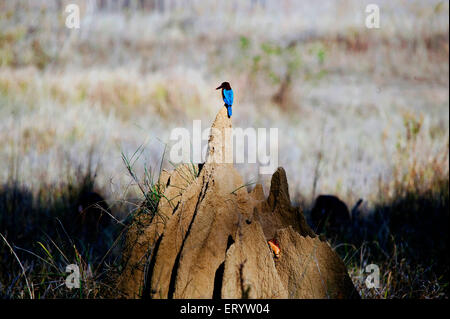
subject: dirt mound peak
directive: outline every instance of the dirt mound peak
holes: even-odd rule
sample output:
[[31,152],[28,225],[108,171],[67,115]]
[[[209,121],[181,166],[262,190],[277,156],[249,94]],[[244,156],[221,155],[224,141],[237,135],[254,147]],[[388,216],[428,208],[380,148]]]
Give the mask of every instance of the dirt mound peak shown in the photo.
[[[359,297],[342,261],[326,242],[321,241],[307,224],[300,209],[291,206],[287,178],[283,168],[278,168],[272,177],[270,192],[266,201],[262,186],[258,185],[249,193],[244,185],[244,181],[231,162],[222,162],[231,147],[231,137],[226,131],[232,127],[231,119],[227,117],[226,108],[221,108],[211,128],[206,162],[191,169],[192,165],[181,165],[173,171],[162,174],[160,181],[165,186],[163,198],[159,201],[158,212],[155,216],[141,217],[138,224],[133,224],[127,235],[124,256],[124,269],[118,281],[118,289],[130,298],[335,298]],[[277,259],[266,242],[274,237],[280,245],[281,253]]]

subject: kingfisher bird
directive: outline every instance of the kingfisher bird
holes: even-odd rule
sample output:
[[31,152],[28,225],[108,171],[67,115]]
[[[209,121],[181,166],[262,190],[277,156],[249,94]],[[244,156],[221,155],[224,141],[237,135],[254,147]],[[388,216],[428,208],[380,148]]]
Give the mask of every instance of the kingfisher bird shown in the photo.
[[227,109],[228,118],[230,118],[232,114],[232,110],[233,98],[234,97],[232,88],[231,87],[229,82],[223,82],[220,86],[216,88],[216,90],[221,89],[222,89],[222,97],[225,104],[224,105]]

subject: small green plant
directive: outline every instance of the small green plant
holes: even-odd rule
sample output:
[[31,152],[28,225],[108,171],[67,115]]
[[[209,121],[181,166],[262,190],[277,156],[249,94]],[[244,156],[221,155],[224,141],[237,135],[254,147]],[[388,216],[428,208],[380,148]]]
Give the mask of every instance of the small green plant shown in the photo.
[[244,36],[241,36],[240,39],[240,44],[241,50],[245,51],[249,49],[251,42],[250,44],[250,39]]
[[158,210],[158,206],[160,199],[164,197],[162,184],[160,184],[159,177],[161,173],[164,154],[162,158],[158,174],[158,177],[155,181],[155,176],[151,168],[144,167],[144,175],[142,180],[138,177],[135,171],[134,166],[144,151],[144,146],[142,143],[135,152],[129,157],[123,152],[121,152],[122,159],[128,173],[144,197],[144,199],[137,213],[143,212],[150,215],[152,217],[156,215]]
[[[130,217],[133,221],[135,216],[143,213],[147,214],[152,218],[156,215],[160,216],[165,223],[166,217],[158,213],[158,205],[162,199],[166,200],[173,209],[174,207],[172,202],[175,198],[168,198],[164,195],[165,187],[160,180],[166,147],[164,150],[159,167],[158,171],[154,172],[152,168],[148,168],[144,165],[144,171],[142,179],[138,177],[134,168],[136,163],[144,151],[144,146],[142,143],[138,148],[130,157],[121,152],[123,163],[124,163],[128,173],[144,198],[139,207]],[[199,175],[199,170],[198,166],[192,163],[188,164],[181,164],[177,165],[170,161],[169,162],[177,173],[186,183],[186,185],[190,185]],[[170,185],[173,187],[179,187],[175,185]]]
[[[256,53],[248,56],[251,60],[250,64],[250,77],[251,81],[256,81],[259,79],[267,79],[271,83],[278,88],[272,99],[274,103],[278,104],[284,108],[288,101],[287,97],[291,89],[292,81],[296,76],[302,65],[301,58],[296,45],[290,45],[284,46],[271,42],[263,42]],[[243,51],[248,52],[248,43],[244,40],[246,49]]]
[[240,186],[231,192],[231,194],[236,195],[236,193],[239,189],[250,186],[251,185],[253,185],[257,183],[255,182],[249,182],[245,184]]

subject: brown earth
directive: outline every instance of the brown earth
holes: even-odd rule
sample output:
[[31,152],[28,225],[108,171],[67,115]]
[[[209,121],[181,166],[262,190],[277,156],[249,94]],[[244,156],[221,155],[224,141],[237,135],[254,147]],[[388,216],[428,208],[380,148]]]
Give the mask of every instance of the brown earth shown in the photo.
[[[226,131],[233,126],[227,116],[226,109],[222,107],[212,126],[206,163],[200,166],[182,165],[171,172],[163,171],[159,182],[164,188],[164,198],[160,200],[157,214],[152,217],[145,213],[136,218],[128,231],[124,253],[124,269],[118,281],[118,288],[129,298],[330,298],[359,298],[344,264],[328,243],[319,239],[306,222],[301,210],[291,206],[285,169],[280,168],[273,174],[269,196],[266,201],[262,186],[258,184],[249,194],[242,179],[231,163],[223,163],[223,156],[232,152],[231,137]],[[277,240],[281,249],[280,257],[276,258],[266,242],[273,237]]]

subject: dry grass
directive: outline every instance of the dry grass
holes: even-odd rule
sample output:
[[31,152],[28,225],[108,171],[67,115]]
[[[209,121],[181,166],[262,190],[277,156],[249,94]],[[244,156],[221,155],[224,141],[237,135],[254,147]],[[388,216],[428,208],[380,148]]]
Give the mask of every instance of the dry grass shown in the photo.
[[[285,167],[289,180],[291,197],[308,211],[316,194],[334,193],[351,206],[361,197],[365,200],[361,215],[368,221],[357,236],[344,239],[356,248],[347,260],[355,277],[366,263],[378,262],[383,271],[383,291],[361,291],[367,297],[441,297],[449,279],[440,278],[443,270],[427,264],[415,269],[407,248],[397,245],[417,224],[417,220],[429,219],[428,211],[436,211],[437,220],[448,221],[449,81],[448,2],[430,1],[404,2],[380,1],[382,29],[370,31],[364,27],[365,3],[360,1],[324,1],[313,5],[307,2],[261,1],[255,5],[224,2],[218,7],[216,3],[167,1],[164,8],[123,7],[119,0],[116,7],[97,9],[87,1],[80,1],[82,14],[81,29],[71,31],[64,27],[64,1],[0,1],[0,166],[1,232],[11,245],[41,253],[35,242],[46,239],[45,247],[56,249],[43,233],[55,234],[54,217],[71,216],[78,190],[84,188],[82,175],[91,174],[88,159],[98,164],[94,188],[113,204],[137,197],[139,192],[130,179],[120,153],[131,154],[144,143],[138,175],[144,175],[144,167],[158,167],[172,128],[183,126],[192,130],[192,119],[202,119],[203,129],[209,126],[222,103],[214,88],[225,79],[231,82],[236,94],[233,123],[237,127],[279,127],[279,166]],[[49,265],[24,252],[18,253],[34,290],[34,297],[81,296],[54,288],[61,283],[60,274],[45,277],[46,288],[37,288],[36,273],[51,273]],[[21,272],[6,246],[1,243],[2,265],[0,280],[2,294],[7,297],[28,297]],[[237,167],[247,181],[259,180],[268,189],[271,176],[258,176],[258,165],[241,164]],[[86,266],[101,261],[102,257],[76,245],[76,251],[70,246],[60,250],[69,256],[81,255]],[[113,211],[120,221],[136,206],[118,205]],[[391,230],[392,215],[412,227]],[[94,286],[82,292],[83,297],[103,296]],[[107,231],[104,248],[111,245],[117,229]],[[59,256],[55,264],[62,273],[66,261]],[[367,242],[386,247],[381,251],[367,247]],[[62,235],[59,241],[52,237],[58,247],[68,243]],[[25,238],[18,237],[19,228],[27,229]],[[417,277],[417,290],[408,280]],[[14,224],[11,219],[13,213],[19,216]],[[381,223],[372,219],[382,215]]]

